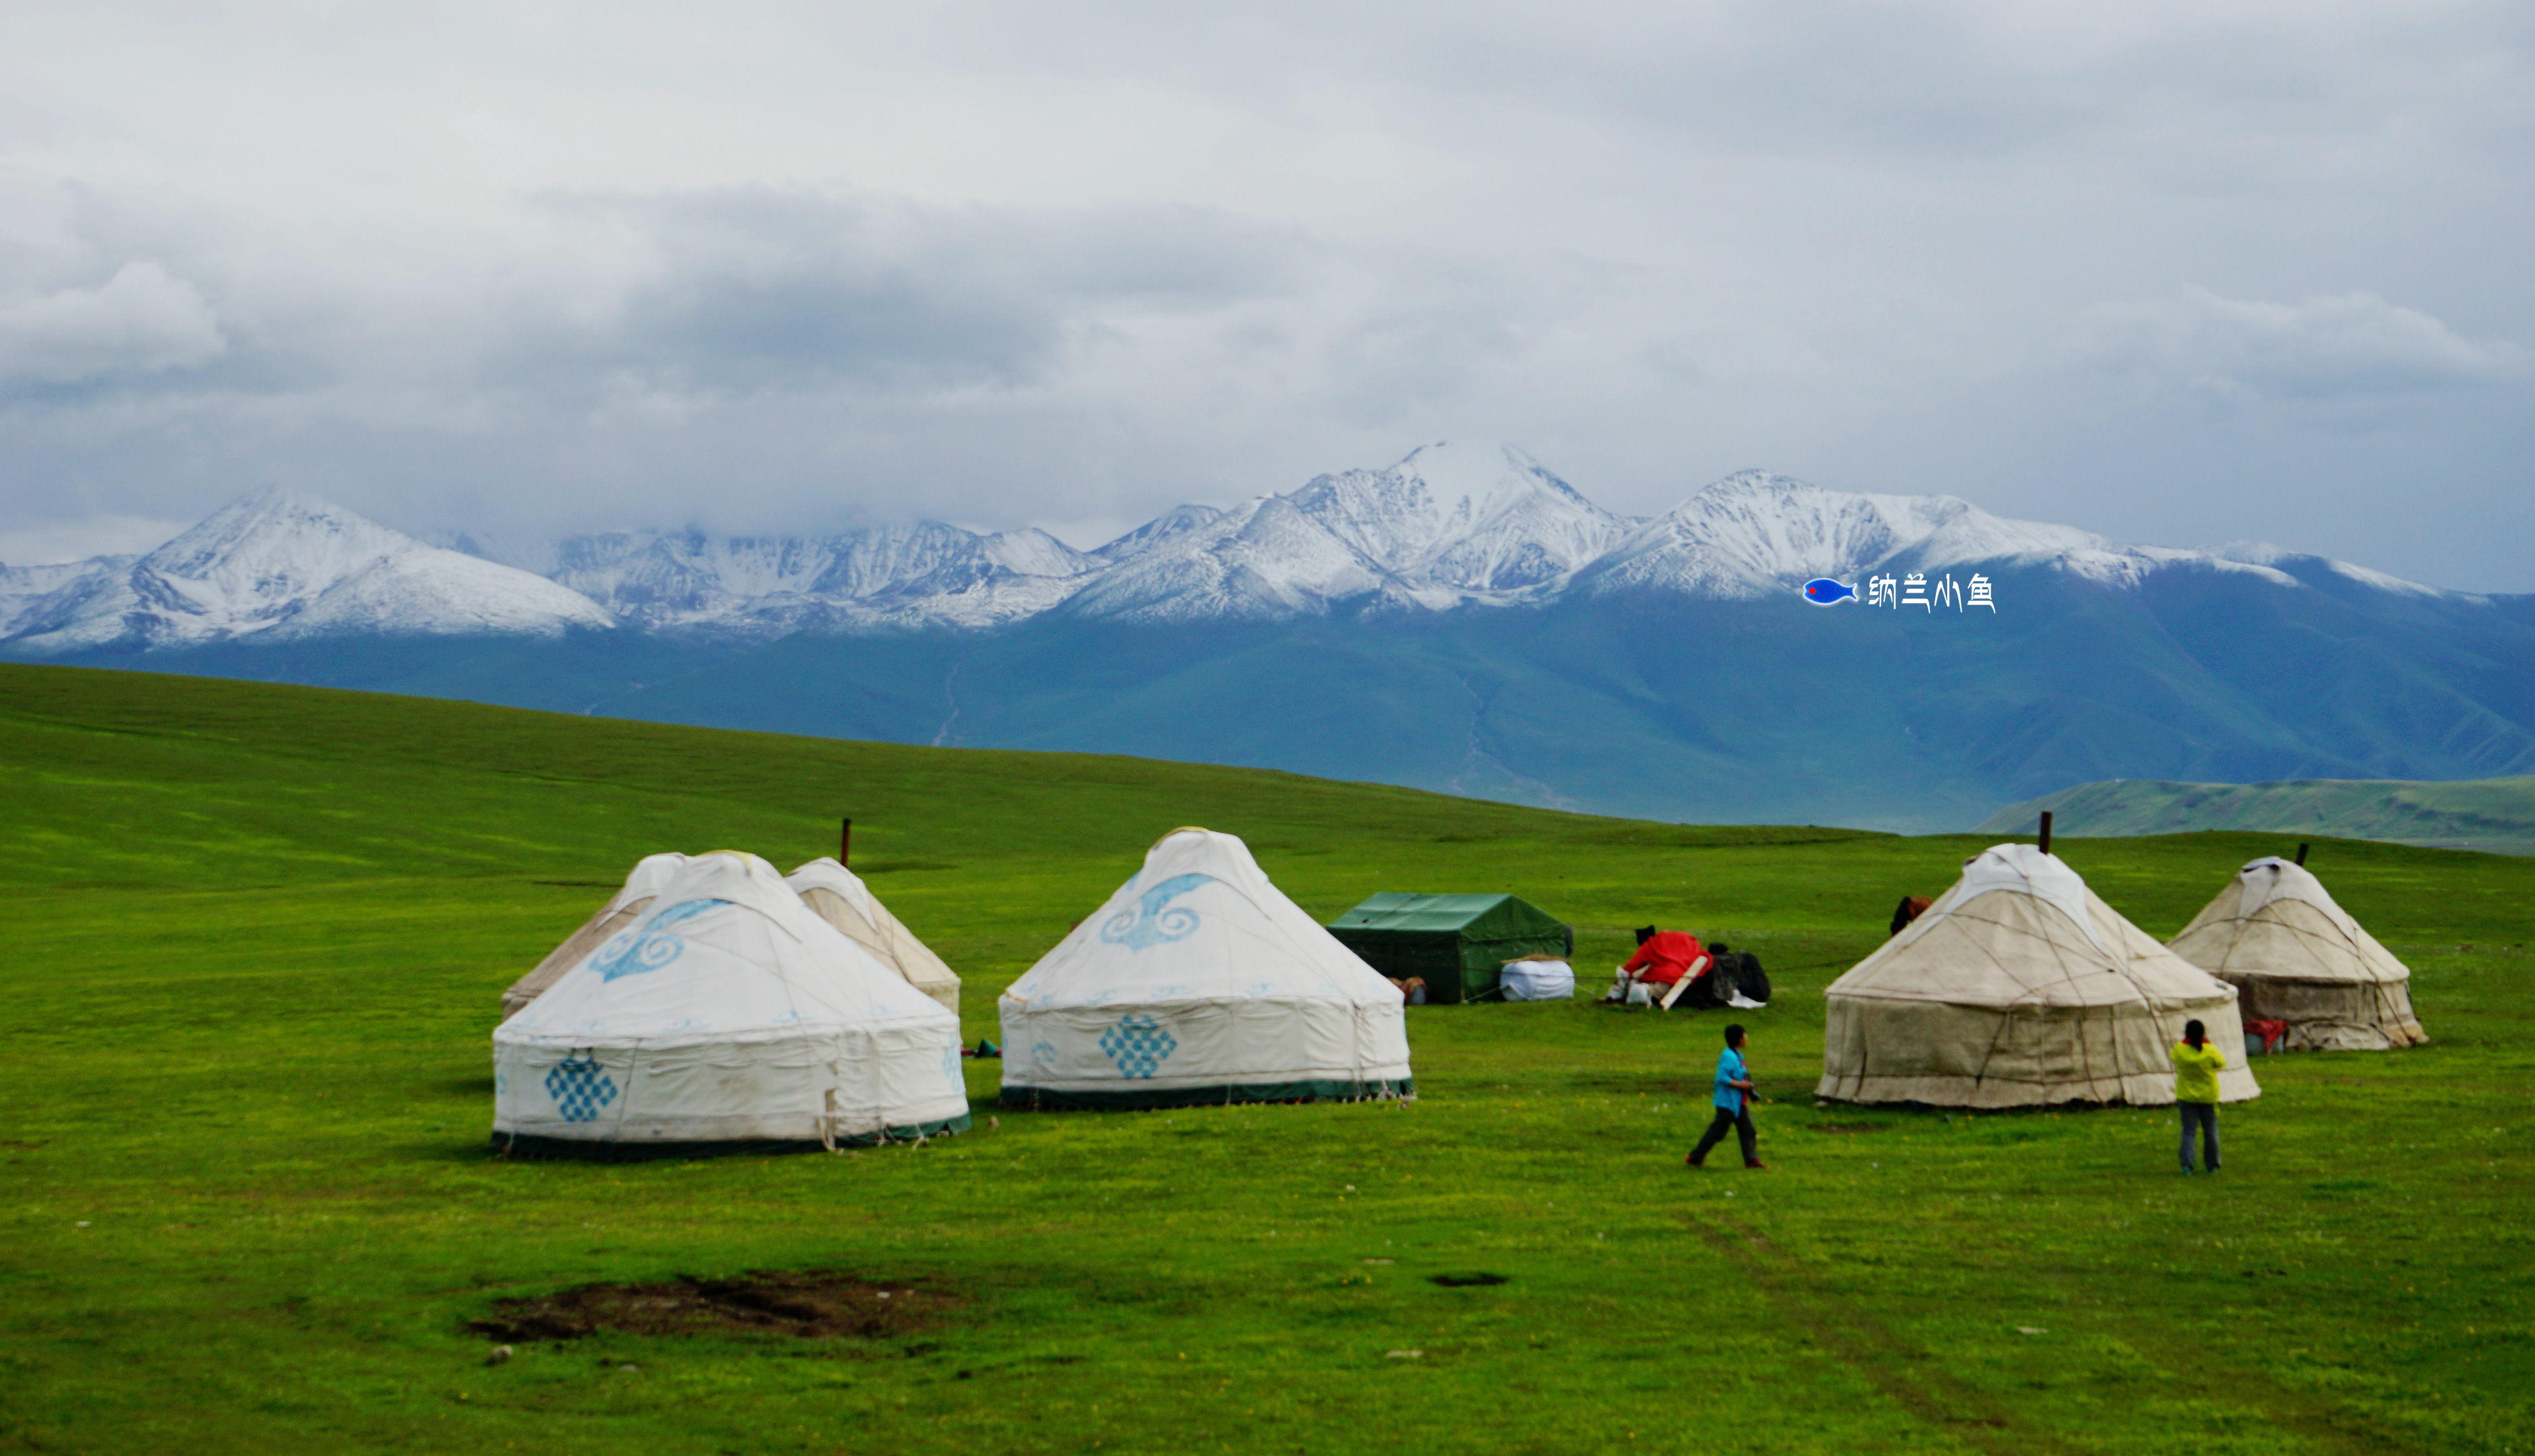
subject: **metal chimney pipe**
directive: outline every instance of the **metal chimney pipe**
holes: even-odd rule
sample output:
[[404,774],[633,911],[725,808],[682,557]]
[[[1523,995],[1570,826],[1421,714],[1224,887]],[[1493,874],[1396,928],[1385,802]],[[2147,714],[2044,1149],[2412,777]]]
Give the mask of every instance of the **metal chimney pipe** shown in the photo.
[[839,843],[837,859],[840,866],[849,868],[850,857],[851,818],[845,818],[840,820]]
[[2298,847],[2294,863],[2301,867],[2305,865],[2311,846],[2309,842],[2301,842]]
[[2040,816],[2039,832],[2039,849],[2046,855],[2050,854],[2053,823],[2053,813],[2045,810]]

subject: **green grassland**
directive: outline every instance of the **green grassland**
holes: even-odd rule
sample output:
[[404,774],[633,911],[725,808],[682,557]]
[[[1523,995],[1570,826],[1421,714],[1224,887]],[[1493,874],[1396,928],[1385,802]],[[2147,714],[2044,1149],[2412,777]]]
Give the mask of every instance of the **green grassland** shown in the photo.
[[[2261,1100],[2226,1110],[2227,1172],[2178,1178],[2169,1115],[2121,1110],[1968,1117],[1814,1105],[1824,984],[1877,942],[1898,894],[1939,891],[1981,839],[1618,821],[1263,772],[1111,758],[918,749],[565,717],[449,702],[86,670],[0,667],[7,983],[0,1001],[0,1449],[62,1451],[1365,1451],[2460,1452],[2535,1450],[2529,1051],[2535,861],[2327,840],[2311,863],[2414,971],[2429,1048],[2263,1060]],[[1607,966],[1648,919],[1757,948],[1780,990],[1751,1023],[1766,1172],[1686,1172],[1722,1018],[1553,1004],[1412,1008],[1417,1102],[986,1117],[998,1065],[971,1068],[978,1130],[914,1149],[621,1166],[507,1162],[489,1155],[489,1038],[500,990],[581,921],[641,853],[741,846],[785,866],[831,849],[836,815],[855,817],[857,869],[963,975],[966,1035],[995,1035],[994,996],[1182,822],[1237,831],[1304,908],[1327,919],[1375,889],[1514,890],[1578,925],[1580,962]],[[924,1287],[947,1313],[885,1338],[597,1336],[529,1347],[497,1367],[467,1325],[501,1301],[581,1284],[833,1268]],[[2208,834],[2061,842],[2102,896],[2155,934],[2172,934],[2267,836]],[[1435,1274],[1501,1273],[1497,1286],[1438,1287]]]

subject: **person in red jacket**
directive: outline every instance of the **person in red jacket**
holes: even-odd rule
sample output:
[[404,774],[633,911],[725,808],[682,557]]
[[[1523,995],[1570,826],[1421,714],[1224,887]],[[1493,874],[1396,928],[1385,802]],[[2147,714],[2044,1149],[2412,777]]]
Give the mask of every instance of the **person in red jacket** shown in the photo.
[[1655,998],[1668,1005],[1681,987],[1705,973],[1712,961],[1697,938],[1685,932],[1657,930],[1650,926],[1637,930],[1638,948],[1633,957],[1619,968],[1619,976],[1611,1000],[1625,1001],[1632,984],[1646,984]]

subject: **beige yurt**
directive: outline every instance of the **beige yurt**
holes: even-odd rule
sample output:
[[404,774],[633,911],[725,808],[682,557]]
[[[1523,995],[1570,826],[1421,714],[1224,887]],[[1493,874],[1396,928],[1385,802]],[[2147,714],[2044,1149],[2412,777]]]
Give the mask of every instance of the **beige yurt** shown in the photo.
[[2244,1017],[2287,1023],[2286,1047],[2293,1050],[2382,1050],[2427,1042],[2410,1002],[2408,969],[2338,905],[2311,872],[2284,859],[2268,857],[2250,862],[2171,943],[2172,951],[2237,988]]
[[625,929],[650,905],[664,884],[688,862],[688,855],[666,852],[643,858],[633,869],[620,889],[548,956],[503,992],[501,1016],[505,1022],[540,996],[573,967],[587,957],[597,946]]
[[957,1015],[958,1011],[959,979],[935,953],[902,925],[869,889],[865,882],[832,857],[822,857],[798,867],[785,881],[823,920],[897,971],[912,986]]
[[2242,1030],[2234,989],[2173,953],[2106,905],[2066,863],[2029,844],[2003,844],[1966,861],[1962,877],[1919,918],[1828,987],[1822,1097],[1865,1103],[1912,1102],[1950,1107],[2001,1108],[2080,1102],[2169,1105],[2174,1101],[2170,1050],[2195,1018],[2232,1063],[2220,1075],[2221,1101],[2249,1101],[2260,1092],[2242,1056]]

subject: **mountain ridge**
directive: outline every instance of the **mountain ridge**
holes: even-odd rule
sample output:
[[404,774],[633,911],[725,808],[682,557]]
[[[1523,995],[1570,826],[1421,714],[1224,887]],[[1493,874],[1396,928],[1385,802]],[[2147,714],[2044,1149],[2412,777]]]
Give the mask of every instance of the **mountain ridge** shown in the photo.
[[64,575],[59,568],[12,569],[0,580],[8,632],[0,642],[36,657],[117,645],[179,647],[249,637],[276,641],[332,636],[554,635],[574,628],[605,630],[617,624],[587,597],[536,575],[428,544],[326,502],[268,487],[235,500],[155,550],[135,558],[96,558]]
[[117,646],[173,647],[252,636],[275,641],[335,632],[464,636],[613,628],[761,642],[802,631],[994,630],[1046,614],[1153,624],[1544,606],[1571,596],[1760,599],[1809,579],[2045,562],[2077,577],[2125,588],[2181,566],[2243,572],[2287,587],[2309,584],[2318,568],[2354,584],[2395,594],[2476,601],[2356,566],[2248,542],[2207,549],[2124,545],[2078,527],[1997,517],[1958,498],[1835,491],[1762,470],[1737,471],[1652,518],[1611,514],[1518,448],[1423,445],[1388,467],[1322,473],[1294,490],[1220,507],[1185,505],[1087,552],[1035,528],[980,533],[931,520],[815,535],[718,536],[696,529],[594,532],[545,542],[451,531],[435,541],[405,535],[332,505],[268,489],[231,504],[148,556],[0,570],[0,647],[26,657]]

